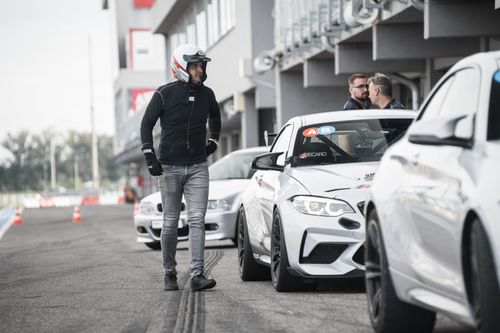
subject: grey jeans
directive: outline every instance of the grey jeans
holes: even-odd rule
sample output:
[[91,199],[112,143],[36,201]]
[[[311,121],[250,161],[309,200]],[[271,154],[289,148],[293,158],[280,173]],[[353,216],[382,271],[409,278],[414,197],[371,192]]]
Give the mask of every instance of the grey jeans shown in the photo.
[[163,214],[163,226],[161,234],[161,244],[165,273],[177,273],[176,268],[177,263],[175,258],[177,243],[177,231],[180,214],[181,204],[183,194],[186,202],[187,215],[189,228],[189,243],[190,273],[192,277],[204,273],[205,221],[205,217],[207,206],[209,186],[208,162],[203,163],[191,165],[162,165],[164,172],[159,179],[159,186],[162,198]]

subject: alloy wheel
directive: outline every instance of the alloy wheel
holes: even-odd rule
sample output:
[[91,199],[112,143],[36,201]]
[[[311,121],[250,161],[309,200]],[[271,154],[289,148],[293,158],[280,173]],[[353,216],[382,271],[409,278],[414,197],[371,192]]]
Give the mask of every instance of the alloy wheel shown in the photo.
[[244,263],[245,249],[245,220],[243,212],[240,209],[240,215],[238,221],[238,247],[239,265],[240,275],[243,268]]
[[380,233],[378,225],[374,221],[370,221],[367,230],[366,253],[366,260],[365,264],[366,270],[366,289],[370,314],[371,314],[373,321],[378,321],[382,304],[382,281],[381,262],[382,254]]
[[276,217],[273,219],[272,234],[272,248],[271,269],[271,273],[273,281],[276,282],[280,273],[281,265],[280,266],[281,260],[281,236],[280,223],[280,219]]

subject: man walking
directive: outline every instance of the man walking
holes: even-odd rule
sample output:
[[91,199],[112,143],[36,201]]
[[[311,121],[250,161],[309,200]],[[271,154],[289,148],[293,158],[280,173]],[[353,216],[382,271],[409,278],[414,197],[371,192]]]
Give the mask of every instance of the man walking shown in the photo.
[[366,109],[371,107],[368,91],[368,77],[363,74],[354,74],[349,77],[348,81],[350,97],[349,98],[344,105],[343,110],[353,110]]
[[[150,174],[159,177],[159,187],[161,192],[163,211],[163,226],[161,234],[161,244],[165,273],[164,290],[178,290],[176,264],[177,231],[182,198],[183,194],[186,201],[189,230],[189,246],[191,287],[192,291],[213,288],[217,282],[204,276],[205,215],[207,207],[209,180],[207,157],[216,151],[221,127],[220,110],[213,91],[203,84],[207,76],[207,62],[211,60],[197,46],[185,44],[175,49],[171,58],[171,64],[173,75],[177,80],[162,86],[156,90],[146,110],[141,123],[141,132],[142,148]],[[161,137],[158,160],[154,151],[152,129],[159,118],[161,126]],[[208,142],[206,127],[208,119],[210,131]]]
[[372,103],[376,105],[381,109],[406,109],[403,105],[395,100],[392,96],[392,84],[390,79],[385,74],[377,73],[368,80],[369,84],[369,97]]

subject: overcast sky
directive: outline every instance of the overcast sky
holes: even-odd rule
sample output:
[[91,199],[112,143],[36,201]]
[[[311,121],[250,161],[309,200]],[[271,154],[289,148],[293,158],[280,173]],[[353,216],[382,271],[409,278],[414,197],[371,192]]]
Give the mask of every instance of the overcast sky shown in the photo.
[[64,133],[71,129],[82,131],[90,131],[89,62],[89,34],[92,42],[93,94],[97,133],[102,134],[114,134],[114,121],[110,43],[109,13],[101,9],[102,0],[1,0],[0,5],[0,99],[0,143],[5,138],[8,132],[16,133],[23,129],[38,133],[45,129],[51,128],[59,132]]

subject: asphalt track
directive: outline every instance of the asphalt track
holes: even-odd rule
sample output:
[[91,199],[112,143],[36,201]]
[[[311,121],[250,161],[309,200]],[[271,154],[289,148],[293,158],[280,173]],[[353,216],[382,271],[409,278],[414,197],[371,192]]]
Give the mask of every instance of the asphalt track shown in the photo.
[[[136,243],[132,220],[133,205],[115,206],[84,206],[81,211],[82,223],[71,222],[73,208],[26,209],[21,216],[24,224],[12,225],[0,240],[0,332],[277,332],[372,332],[367,312],[363,283],[359,280],[339,280],[334,283],[323,283],[316,292],[276,293],[270,281],[242,282],[238,277],[237,252],[230,242],[208,242],[205,255],[206,272],[218,281],[215,289],[202,292],[190,292],[189,287],[187,242],[179,243],[177,256],[180,290],[167,292],[162,290],[161,252],[148,249],[142,244]],[[439,315],[435,333],[473,332],[470,329]]]

